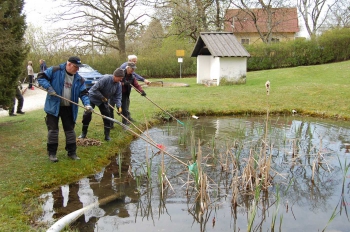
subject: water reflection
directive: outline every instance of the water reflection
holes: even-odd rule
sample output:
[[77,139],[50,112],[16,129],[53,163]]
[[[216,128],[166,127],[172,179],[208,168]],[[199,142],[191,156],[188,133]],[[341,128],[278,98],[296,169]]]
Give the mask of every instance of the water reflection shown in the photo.
[[[188,169],[168,156],[164,156],[166,175],[171,184],[162,194],[158,173],[162,157],[155,149],[142,140],[136,140],[122,155],[122,159],[116,158],[112,160],[111,164],[95,175],[66,186],[62,186],[61,190],[50,194],[46,203],[54,206],[45,213],[53,220],[89,204],[105,198],[113,194],[119,194],[118,199],[89,211],[75,223],[74,227],[82,231],[120,231],[136,230],[151,231],[158,230],[177,231],[190,229],[196,231],[245,231],[252,211],[257,210],[257,215],[254,222],[254,230],[270,230],[273,216],[279,220],[284,231],[309,231],[322,230],[330,219],[334,211],[339,212],[327,228],[345,232],[350,225],[346,209],[350,201],[350,177],[345,173],[345,159],[349,158],[350,136],[350,124],[345,122],[335,122],[323,120],[288,118],[272,118],[267,127],[264,118],[199,118],[201,119],[184,121],[188,128],[184,128],[174,123],[161,127],[153,128],[148,132],[156,142],[165,146],[168,152],[186,162],[192,160],[193,153],[197,151],[199,140],[203,156],[203,167],[209,178],[209,194],[211,198],[210,208],[206,212],[201,211],[194,189],[188,188]],[[261,191],[260,200],[256,205],[253,194],[239,195],[235,201],[235,191],[242,192],[242,186],[237,185],[238,181],[231,159],[236,157],[239,162],[235,170],[242,172],[250,153],[259,152],[263,140],[267,145],[266,152],[273,162],[273,183],[267,191]],[[127,175],[130,166],[134,177]],[[146,165],[145,159],[149,160],[149,166]],[[152,170],[148,177],[148,169]],[[280,198],[277,202],[277,194]]]

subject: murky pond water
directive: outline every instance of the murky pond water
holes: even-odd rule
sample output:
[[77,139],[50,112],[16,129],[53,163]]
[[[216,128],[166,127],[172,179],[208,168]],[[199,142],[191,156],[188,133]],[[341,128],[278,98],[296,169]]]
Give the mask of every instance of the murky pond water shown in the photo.
[[[266,126],[265,118],[222,118],[204,117],[197,119],[182,120],[187,127],[181,126],[175,122],[150,129],[147,134],[160,146],[164,146],[166,153],[161,152],[141,139],[134,140],[128,150],[112,159],[111,164],[96,174],[69,185],[63,186],[58,190],[41,196],[44,200],[44,214],[40,220],[51,222],[74,211],[102,200],[102,204],[86,211],[72,226],[81,231],[246,231],[323,231],[349,231],[350,225],[348,213],[350,205],[350,158],[350,123],[307,118],[283,117],[270,119]],[[200,179],[205,181],[197,184],[187,165],[193,161],[194,157],[202,157],[199,171],[205,174]],[[267,158],[260,162],[262,156]]]

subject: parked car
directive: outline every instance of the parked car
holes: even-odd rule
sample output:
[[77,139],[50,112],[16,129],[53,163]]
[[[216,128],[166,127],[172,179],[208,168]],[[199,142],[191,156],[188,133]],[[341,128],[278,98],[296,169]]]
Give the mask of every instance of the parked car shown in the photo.
[[94,69],[90,66],[86,64],[83,64],[83,67],[80,67],[78,72],[80,76],[82,76],[85,80],[85,84],[87,89],[90,89],[103,75],[96,70]]

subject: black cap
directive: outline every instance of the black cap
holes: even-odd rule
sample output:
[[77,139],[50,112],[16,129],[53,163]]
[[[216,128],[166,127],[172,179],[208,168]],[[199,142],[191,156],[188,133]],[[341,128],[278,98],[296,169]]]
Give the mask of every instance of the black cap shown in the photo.
[[71,56],[73,57],[69,57],[68,61],[78,66],[79,67],[83,67],[83,63],[82,65],[80,58],[76,56]]
[[124,77],[124,70],[120,68],[118,68],[113,72],[113,76],[118,77]]
[[128,61],[127,66],[133,69],[136,69],[136,64],[133,62],[129,62]]

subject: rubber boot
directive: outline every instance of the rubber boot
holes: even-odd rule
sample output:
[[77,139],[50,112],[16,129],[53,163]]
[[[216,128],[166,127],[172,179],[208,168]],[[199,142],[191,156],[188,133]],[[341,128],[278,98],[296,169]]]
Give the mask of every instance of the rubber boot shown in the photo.
[[56,156],[56,152],[49,151],[48,153],[49,157],[49,160],[52,162],[58,162],[58,160]]
[[81,159],[77,156],[75,151],[73,152],[68,152],[68,154],[67,154],[69,158],[73,159],[74,160],[79,160]]
[[110,128],[104,127],[104,131],[105,139],[106,141],[110,141],[111,140],[110,135]]
[[81,134],[78,138],[86,138],[88,130],[88,126],[87,125],[83,125],[82,129],[82,133]]

